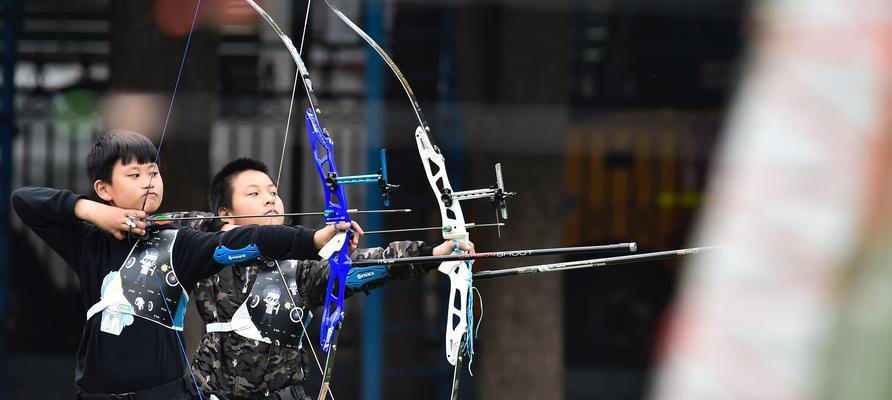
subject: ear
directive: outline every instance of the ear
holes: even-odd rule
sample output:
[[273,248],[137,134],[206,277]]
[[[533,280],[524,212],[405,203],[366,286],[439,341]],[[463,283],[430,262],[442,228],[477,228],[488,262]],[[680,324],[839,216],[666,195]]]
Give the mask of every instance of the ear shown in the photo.
[[96,194],[103,200],[107,202],[112,202],[113,197],[111,193],[111,184],[107,182],[100,180],[96,180],[93,184],[93,188]]
[[[220,207],[217,211],[217,215],[222,217],[225,216],[229,216],[233,215],[231,211],[228,209],[224,207]],[[234,220],[235,219],[229,218],[222,218],[221,221],[228,224],[235,225]]]

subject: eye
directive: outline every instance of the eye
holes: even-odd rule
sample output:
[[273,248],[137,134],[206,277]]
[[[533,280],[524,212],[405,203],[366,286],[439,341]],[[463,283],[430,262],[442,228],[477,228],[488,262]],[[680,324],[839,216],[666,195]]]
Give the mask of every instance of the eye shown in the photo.
[[150,174],[150,176],[155,177],[159,175],[159,172],[155,171],[152,171]]
[[278,193],[274,191],[270,193],[273,197],[277,197]]
[[252,192],[248,194],[247,195],[247,196],[254,197],[258,196],[260,194],[257,192]]
[[129,174],[126,176],[133,178],[134,178],[134,179],[139,177],[139,173],[132,173],[134,174]]

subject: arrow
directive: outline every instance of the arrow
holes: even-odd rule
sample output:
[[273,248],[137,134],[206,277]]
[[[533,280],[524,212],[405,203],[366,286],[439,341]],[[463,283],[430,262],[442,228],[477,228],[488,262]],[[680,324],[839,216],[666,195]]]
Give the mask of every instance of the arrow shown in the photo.
[[719,248],[719,246],[709,246],[649,253],[594,259],[548,264],[537,265],[497,270],[491,270],[481,271],[473,274],[473,279],[485,279],[530,274],[537,273],[566,271],[570,270],[601,267],[632,263],[652,261],[688,256],[697,254],[703,251],[714,250]]
[[376,265],[388,265],[428,263],[435,263],[496,258],[509,258],[552,255],[581,254],[603,253],[627,251],[632,252],[637,251],[637,243],[632,242],[616,244],[574,247],[553,248],[514,250],[492,252],[455,254],[439,256],[406,257],[391,259],[359,260],[351,262],[354,267],[360,267]]

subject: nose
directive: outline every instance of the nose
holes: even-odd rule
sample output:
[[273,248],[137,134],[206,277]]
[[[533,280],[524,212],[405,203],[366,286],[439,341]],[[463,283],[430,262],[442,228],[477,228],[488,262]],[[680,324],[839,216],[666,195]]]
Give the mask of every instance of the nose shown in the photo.
[[145,183],[143,187],[145,189],[153,189],[155,180],[152,174],[148,174]]

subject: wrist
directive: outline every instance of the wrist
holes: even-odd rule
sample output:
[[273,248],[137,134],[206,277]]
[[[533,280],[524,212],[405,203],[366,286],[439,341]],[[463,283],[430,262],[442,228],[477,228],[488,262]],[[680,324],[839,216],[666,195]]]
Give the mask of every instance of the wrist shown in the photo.
[[97,206],[101,205],[100,204],[91,200],[82,198],[75,202],[74,212],[76,217],[81,220],[88,222],[93,223],[94,217],[96,213]]
[[432,248],[432,255],[437,256],[450,255],[453,251],[453,247],[451,242],[447,241],[437,246]]
[[334,235],[334,227],[331,225],[326,225],[326,226],[316,231],[313,236],[316,249],[321,249]]

